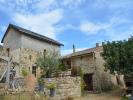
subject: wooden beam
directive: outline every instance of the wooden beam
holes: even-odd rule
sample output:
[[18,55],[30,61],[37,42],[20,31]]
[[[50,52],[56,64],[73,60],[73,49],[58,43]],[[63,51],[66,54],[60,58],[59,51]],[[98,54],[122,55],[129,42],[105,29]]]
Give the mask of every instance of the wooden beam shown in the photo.
[[10,76],[10,71],[11,63],[12,62],[8,61],[7,72],[6,76],[6,80],[7,88],[9,88]]
[[6,68],[3,73],[0,79],[0,82],[2,80],[7,71],[7,68]]

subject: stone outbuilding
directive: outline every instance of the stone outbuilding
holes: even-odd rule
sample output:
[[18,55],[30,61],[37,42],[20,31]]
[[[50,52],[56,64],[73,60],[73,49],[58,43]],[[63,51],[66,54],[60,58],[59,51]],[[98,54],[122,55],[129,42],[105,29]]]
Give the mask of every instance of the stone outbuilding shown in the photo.
[[96,47],[80,51],[76,52],[75,51],[76,50],[72,50],[74,51],[72,54],[67,55],[62,58],[63,60],[63,62],[67,68],[79,68],[79,66],[82,70],[84,75],[83,78],[86,85],[84,89],[88,91],[100,91],[110,89],[112,85],[111,82],[112,84],[111,79],[111,77],[113,77],[109,72],[105,72],[104,69],[104,61],[102,57],[101,58],[102,46],[97,45],[96,43]]
[[21,69],[24,67],[32,74],[36,77],[38,77],[39,71],[39,70],[36,65],[36,61],[39,53],[43,53],[48,51],[54,52],[58,52],[60,55],[60,47],[64,45],[62,44],[57,41],[47,37],[31,31],[15,25],[11,24],[10,23],[2,39],[1,43],[3,43],[3,51],[4,49],[7,53],[8,52],[6,56],[8,56],[12,57],[12,61],[17,63],[19,64],[16,70],[17,70],[17,77],[21,77]]

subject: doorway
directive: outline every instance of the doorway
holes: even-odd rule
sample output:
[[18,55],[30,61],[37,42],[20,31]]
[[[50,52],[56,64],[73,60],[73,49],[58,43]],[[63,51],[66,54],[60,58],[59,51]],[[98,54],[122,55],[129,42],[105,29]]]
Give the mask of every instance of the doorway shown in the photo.
[[85,83],[85,85],[84,90],[88,91],[92,91],[93,89],[93,74],[84,74],[83,78]]

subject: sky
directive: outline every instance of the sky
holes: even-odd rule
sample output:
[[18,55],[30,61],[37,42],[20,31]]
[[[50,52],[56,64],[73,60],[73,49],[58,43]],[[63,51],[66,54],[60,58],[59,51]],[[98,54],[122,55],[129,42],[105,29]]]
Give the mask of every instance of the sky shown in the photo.
[[133,0],[0,0],[0,40],[1,40],[6,30],[8,25],[11,23],[22,27],[38,33],[54,39],[64,44],[64,47],[61,47],[61,51],[62,55],[66,55],[67,54],[72,53],[72,46],[74,43],[76,50],[77,51],[82,50],[88,48],[94,47],[96,43],[101,43],[105,41],[121,40],[129,38],[132,35],[133,31]]

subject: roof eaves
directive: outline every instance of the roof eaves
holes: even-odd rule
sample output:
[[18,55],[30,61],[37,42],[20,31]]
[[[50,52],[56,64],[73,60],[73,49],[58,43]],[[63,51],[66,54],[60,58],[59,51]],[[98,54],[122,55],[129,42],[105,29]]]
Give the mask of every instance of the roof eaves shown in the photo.
[[[4,40],[4,39],[8,32],[11,27],[20,32],[24,34],[35,38],[38,39],[45,41],[50,42],[56,45],[61,46],[65,46],[63,44],[59,43],[59,42],[47,37],[33,32],[29,30],[27,30],[18,26],[11,24],[9,24],[7,29],[1,41],[2,44]],[[24,30],[25,30],[25,31],[24,32]]]
[[88,55],[95,52],[91,51],[91,52],[78,54],[73,54],[71,57],[83,56]]

